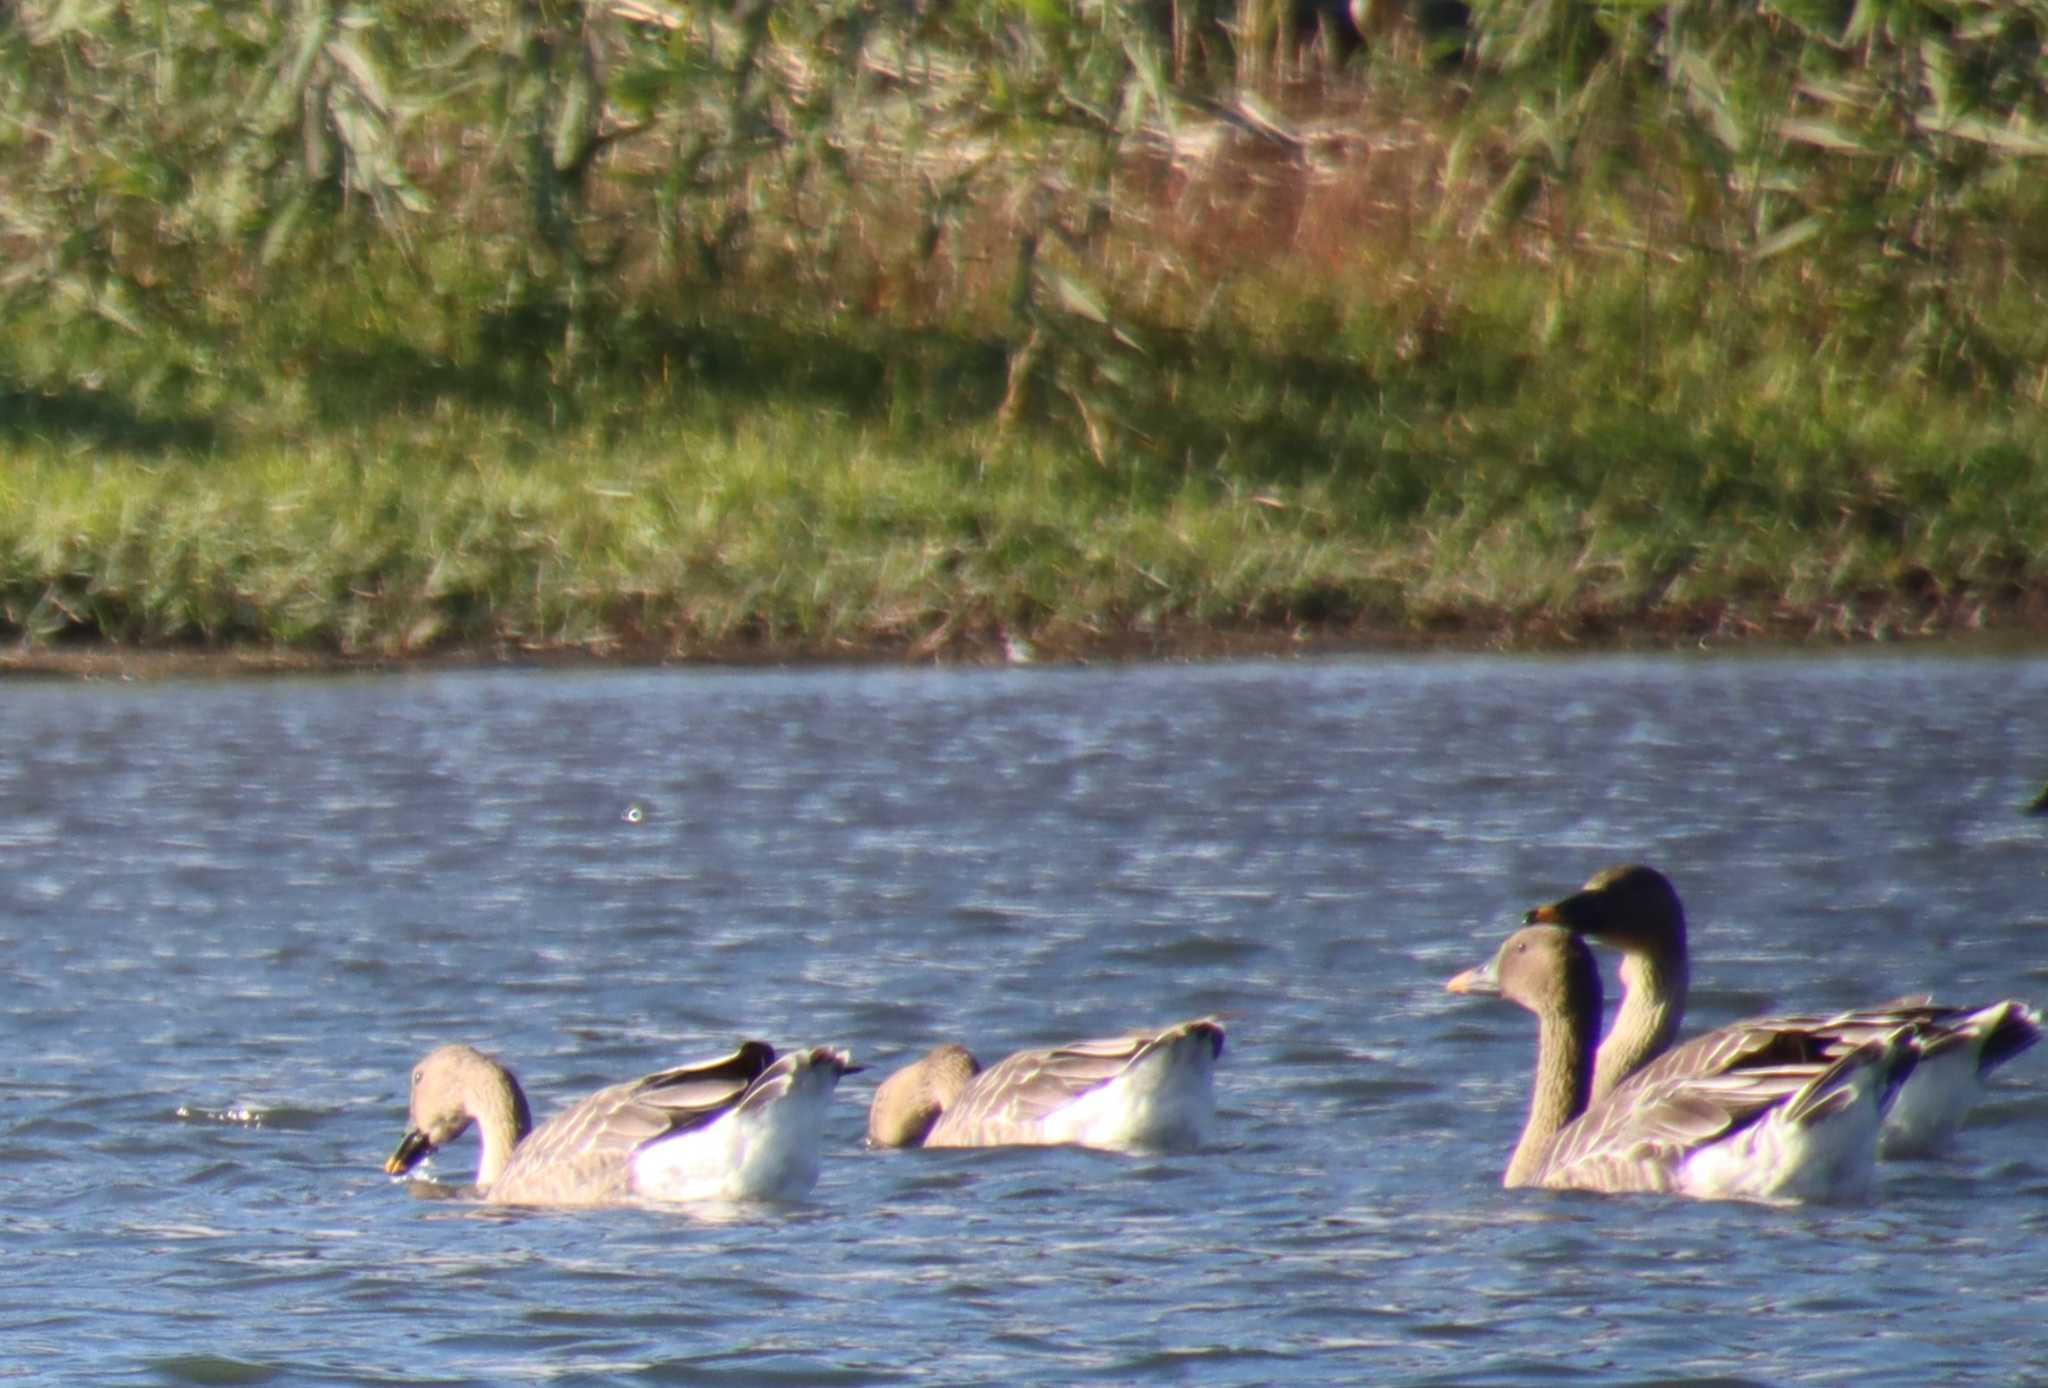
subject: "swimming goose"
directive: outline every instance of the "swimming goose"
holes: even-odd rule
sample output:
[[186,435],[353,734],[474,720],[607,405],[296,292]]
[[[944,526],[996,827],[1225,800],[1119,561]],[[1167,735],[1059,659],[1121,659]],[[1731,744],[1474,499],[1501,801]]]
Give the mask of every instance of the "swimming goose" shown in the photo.
[[1206,1144],[1214,1127],[1213,1071],[1226,1034],[1220,1020],[1202,1017],[1157,1030],[1016,1053],[985,1071],[966,1047],[944,1044],[889,1077],[877,1090],[870,1111],[869,1139],[875,1147],[947,1147],[1067,1143],[1116,1150],[1184,1149]]
[[749,1040],[724,1059],[660,1071],[597,1091],[533,1129],[528,1103],[515,1078],[499,1061],[466,1045],[445,1045],[425,1055],[412,1074],[409,1127],[385,1166],[390,1175],[402,1174],[476,1124],[483,1146],[475,1180],[480,1197],[493,1203],[529,1205],[596,1205],[636,1200],[683,1201],[799,1198],[815,1183],[823,1111],[840,1076],[857,1070],[844,1050],[820,1047],[781,1057],[765,1042]]
[[[1672,1067],[1716,1068],[1723,1041],[1719,1032],[1707,1033],[1671,1050],[1686,1004],[1689,976],[1685,915],[1677,893],[1663,873],[1645,865],[1627,865],[1598,872],[1581,891],[1527,913],[1526,922],[1560,925],[1620,950],[1624,998],[1598,1056],[1593,1092],[1596,1099],[1660,1055]],[[1923,1050],[1921,1063],[1887,1118],[1880,1151],[1886,1157],[1924,1155],[1946,1146],[1981,1093],[1986,1074],[2039,1041],[2042,1021],[2037,1011],[2013,999],[1974,1008],[1940,1005],[1920,994],[1830,1016],[1798,1015],[1755,1019],[1736,1026],[1807,1032],[1829,1054],[1838,1054],[1903,1025],[1914,1026]]]
[[1489,963],[1461,972],[1446,984],[1455,993],[1503,995],[1538,1016],[1538,1061],[1528,1120],[1502,1180],[1506,1187],[1669,1193],[1699,1198],[1796,1202],[1865,1199],[1873,1183],[1877,1136],[1884,1112],[1919,1054],[1912,1030],[1906,1027],[1833,1058],[1806,1058],[1762,1035],[1715,1073],[1638,1074],[1601,1099],[1589,1101],[1601,1002],[1600,973],[1586,944],[1569,929],[1541,925],[1524,927],[1506,940]]

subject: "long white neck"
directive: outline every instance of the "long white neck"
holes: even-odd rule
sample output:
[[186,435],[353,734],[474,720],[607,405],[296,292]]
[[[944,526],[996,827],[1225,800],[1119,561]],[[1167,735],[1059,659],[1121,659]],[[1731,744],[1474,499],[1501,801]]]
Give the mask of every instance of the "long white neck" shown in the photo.
[[1674,956],[1632,952],[1625,955],[1618,972],[1626,990],[1608,1035],[1599,1047],[1592,1096],[1596,1101],[1670,1047],[1682,1024],[1689,983],[1689,970],[1683,952]]

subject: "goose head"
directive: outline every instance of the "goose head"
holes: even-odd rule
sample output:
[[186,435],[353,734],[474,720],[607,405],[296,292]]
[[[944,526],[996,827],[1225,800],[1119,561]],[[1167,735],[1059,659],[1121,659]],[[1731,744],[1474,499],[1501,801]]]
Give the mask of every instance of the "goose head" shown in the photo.
[[920,1146],[947,1106],[953,1104],[981,1069],[979,1062],[964,1046],[947,1042],[892,1075],[877,1087],[869,1116],[869,1142],[876,1148]]

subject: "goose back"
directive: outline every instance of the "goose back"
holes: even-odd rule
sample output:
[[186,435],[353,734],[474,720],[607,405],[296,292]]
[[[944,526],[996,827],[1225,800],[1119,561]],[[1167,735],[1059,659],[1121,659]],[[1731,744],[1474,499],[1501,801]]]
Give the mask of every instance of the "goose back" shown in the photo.
[[1208,1142],[1214,1127],[1213,1071],[1226,1037],[1222,1022],[1203,1017],[1156,1030],[1019,1052],[984,1070],[963,1047],[940,1047],[879,1087],[870,1118],[870,1136],[877,1144],[941,1147],[1071,1143],[1119,1150],[1191,1148]]
[[635,1196],[633,1160],[643,1147],[702,1128],[727,1112],[778,1059],[772,1045],[750,1039],[730,1055],[709,1062],[673,1067],[596,1091],[548,1120],[517,1147],[504,1174],[485,1191],[492,1202],[522,1204],[612,1203]]

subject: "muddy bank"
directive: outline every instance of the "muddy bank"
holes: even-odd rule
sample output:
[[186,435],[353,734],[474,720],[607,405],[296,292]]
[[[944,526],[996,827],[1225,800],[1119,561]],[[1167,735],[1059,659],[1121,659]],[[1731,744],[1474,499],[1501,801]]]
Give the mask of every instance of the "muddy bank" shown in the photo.
[[1191,625],[1051,630],[1020,636],[995,625],[962,625],[924,634],[816,641],[745,639],[685,645],[648,639],[554,646],[498,644],[414,651],[344,652],[256,647],[137,647],[110,643],[14,644],[0,649],[0,676],[139,680],[284,675],[317,675],[508,667],[606,667],[929,664],[973,666],[1306,657],[1370,653],[1481,652],[1544,654],[1671,650],[1851,649],[1906,645],[2006,652],[2048,650],[2048,594],[2025,594],[1998,604],[1908,606],[1894,602],[1746,612],[1723,608],[1626,614],[1583,612],[1564,622],[1551,614],[1451,613],[1422,626],[1386,627],[1364,622],[1225,627]]

